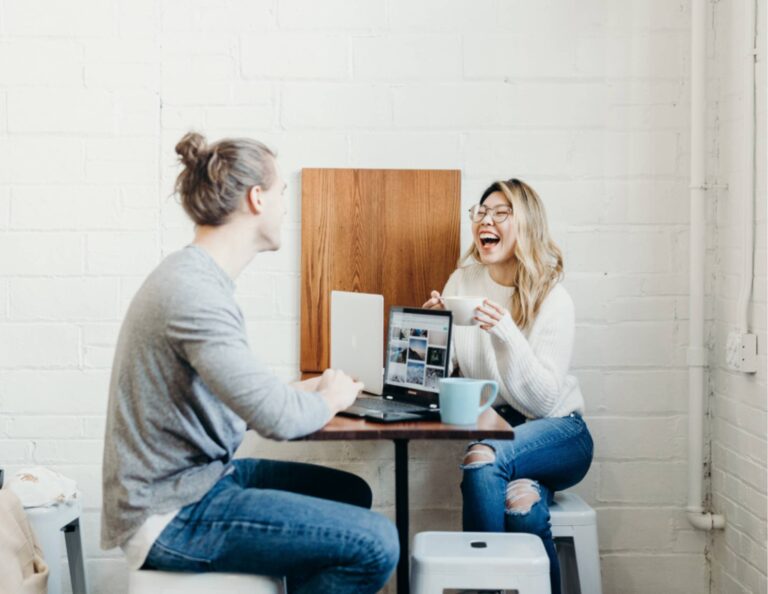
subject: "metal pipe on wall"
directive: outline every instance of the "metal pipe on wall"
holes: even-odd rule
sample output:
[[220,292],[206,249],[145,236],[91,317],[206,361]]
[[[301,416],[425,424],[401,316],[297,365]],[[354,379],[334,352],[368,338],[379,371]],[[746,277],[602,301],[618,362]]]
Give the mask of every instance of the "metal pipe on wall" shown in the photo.
[[705,386],[705,368],[707,361],[707,352],[704,345],[705,238],[706,156],[706,12],[707,0],[693,0],[692,9],[691,54],[691,133],[690,228],[690,277],[689,300],[690,311],[688,360],[689,374],[688,451],[688,492],[687,515],[690,522],[695,528],[707,530],[724,527],[724,516],[704,511],[702,482],[703,464],[703,434]]
[[743,46],[744,58],[739,60],[744,107],[742,111],[744,115],[744,130],[740,137],[742,152],[740,160],[744,168],[742,198],[743,257],[742,281],[738,301],[738,312],[739,330],[743,335],[749,332],[748,315],[753,283],[754,255],[755,159],[756,142],[755,103],[756,13],[755,0],[743,0],[745,5]]

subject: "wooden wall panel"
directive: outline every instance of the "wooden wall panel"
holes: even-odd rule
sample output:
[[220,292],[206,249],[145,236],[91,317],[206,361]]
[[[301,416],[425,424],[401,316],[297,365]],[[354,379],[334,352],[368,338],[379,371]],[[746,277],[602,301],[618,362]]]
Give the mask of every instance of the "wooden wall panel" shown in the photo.
[[304,373],[321,371],[328,367],[330,354],[329,330],[330,292],[336,290],[383,294],[385,303],[385,323],[390,305],[421,306],[433,288],[440,290],[455,267],[459,255],[460,217],[460,171],[451,170],[303,169],[302,173],[301,282],[301,369]]

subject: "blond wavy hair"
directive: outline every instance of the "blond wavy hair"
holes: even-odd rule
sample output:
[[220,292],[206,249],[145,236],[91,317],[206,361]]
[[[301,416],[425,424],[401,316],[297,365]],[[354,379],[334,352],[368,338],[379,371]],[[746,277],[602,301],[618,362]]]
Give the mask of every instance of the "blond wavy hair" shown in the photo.
[[[480,205],[494,192],[501,192],[512,209],[512,219],[516,232],[516,243],[512,254],[516,262],[514,284],[515,289],[509,307],[511,316],[519,328],[526,329],[532,324],[544,300],[551,290],[563,277],[563,261],[562,252],[550,236],[545,210],[541,199],[532,187],[520,180],[513,178],[506,181],[496,181],[487,188],[480,199]],[[474,241],[471,246],[458,262],[459,267],[471,264],[471,259],[480,264],[480,256]]]

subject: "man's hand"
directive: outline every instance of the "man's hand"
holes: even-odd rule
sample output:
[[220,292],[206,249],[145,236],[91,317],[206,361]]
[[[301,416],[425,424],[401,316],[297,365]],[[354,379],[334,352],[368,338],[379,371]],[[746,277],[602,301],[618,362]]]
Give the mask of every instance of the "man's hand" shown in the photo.
[[320,391],[318,387],[322,376],[317,376],[301,381],[294,382],[290,385],[298,390],[309,392],[315,392]]
[[351,377],[341,371],[332,369],[327,369],[319,379],[317,389],[326,402],[330,410],[334,414],[349,407],[354,401],[363,389],[363,383],[354,381]]

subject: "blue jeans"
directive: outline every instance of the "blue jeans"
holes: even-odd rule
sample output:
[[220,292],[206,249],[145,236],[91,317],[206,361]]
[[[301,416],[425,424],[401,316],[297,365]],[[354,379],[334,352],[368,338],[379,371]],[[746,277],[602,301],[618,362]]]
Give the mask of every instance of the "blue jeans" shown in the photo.
[[308,464],[256,459],[233,460],[234,471],[219,480],[200,501],[183,507],[156,540],[143,568],[174,571],[247,573],[287,577],[289,592],[306,594],[322,592],[347,593],[375,593],[383,587],[397,563],[399,556],[398,536],[394,525],[386,518],[369,510],[373,498],[368,485],[357,476],[345,472]]
[[[523,532],[538,535],[542,540],[550,562],[550,576],[553,594],[560,594],[560,569],[551,530],[549,510],[555,491],[564,490],[578,483],[587,473],[593,457],[593,443],[588,428],[580,415],[574,413],[567,417],[538,419],[516,426],[513,440],[485,440],[478,443],[492,447],[496,458],[463,466],[463,478],[461,486],[463,497],[463,527],[465,531],[508,532]],[[518,479],[530,479],[534,491],[538,492],[539,500],[528,509],[509,509],[507,505],[507,486]]]

